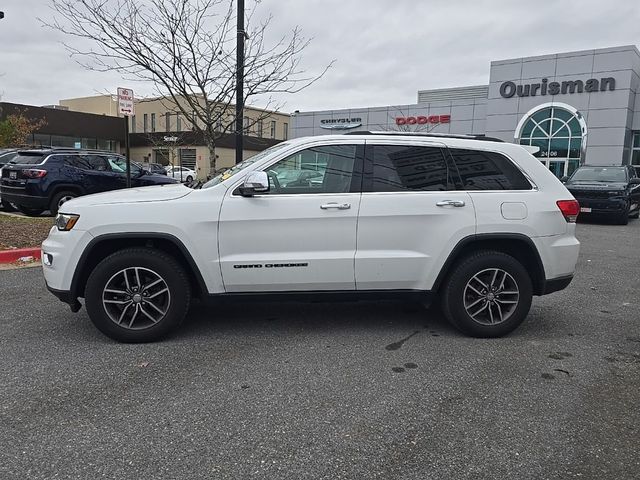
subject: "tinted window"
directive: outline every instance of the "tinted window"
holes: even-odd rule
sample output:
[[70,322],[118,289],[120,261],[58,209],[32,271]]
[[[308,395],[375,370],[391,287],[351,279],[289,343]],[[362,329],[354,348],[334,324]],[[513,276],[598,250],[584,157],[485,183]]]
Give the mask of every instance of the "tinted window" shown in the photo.
[[85,170],[99,171],[103,171],[107,170],[106,160],[102,157],[94,155],[70,155],[65,157],[65,163],[66,165]]
[[531,185],[526,178],[510,160],[501,154],[495,152],[491,152],[461,149],[450,149],[463,184],[464,190],[531,190]]
[[378,192],[409,191],[440,191],[453,189],[448,165],[441,149],[436,147],[408,146],[391,146],[373,145],[373,191]]
[[286,158],[271,166],[266,170],[268,174],[270,183],[270,193],[276,194],[329,193],[344,193],[350,191],[356,152],[356,145],[335,145],[310,148],[299,152]]

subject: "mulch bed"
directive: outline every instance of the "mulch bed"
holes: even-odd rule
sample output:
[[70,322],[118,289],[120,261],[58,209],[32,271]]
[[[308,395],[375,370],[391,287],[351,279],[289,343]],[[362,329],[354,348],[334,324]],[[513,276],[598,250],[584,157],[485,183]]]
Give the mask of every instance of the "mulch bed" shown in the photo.
[[48,234],[53,224],[53,218],[41,217],[30,218],[30,217],[21,218],[4,215],[0,215],[0,250],[34,247],[39,247]]

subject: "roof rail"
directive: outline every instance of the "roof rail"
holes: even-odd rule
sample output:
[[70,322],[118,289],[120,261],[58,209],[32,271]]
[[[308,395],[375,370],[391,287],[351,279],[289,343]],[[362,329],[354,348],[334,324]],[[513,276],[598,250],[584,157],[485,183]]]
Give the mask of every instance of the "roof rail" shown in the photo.
[[480,135],[454,134],[433,133],[425,132],[412,132],[390,131],[355,131],[346,133],[343,135],[353,135],[392,136],[416,136],[421,137],[444,138],[448,138],[473,140],[496,142],[505,143],[502,139]]

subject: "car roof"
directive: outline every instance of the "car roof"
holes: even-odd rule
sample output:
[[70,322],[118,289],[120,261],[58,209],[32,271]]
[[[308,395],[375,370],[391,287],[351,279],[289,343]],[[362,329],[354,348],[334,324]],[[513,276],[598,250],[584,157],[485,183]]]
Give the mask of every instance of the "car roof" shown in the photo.
[[62,148],[41,148],[39,149],[19,149],[18,152],[20,154],[25,154],[29,155],[38,154],[46,155],[51,154],[87,154],[122,155],[116,152],[92,149],[84,149]]

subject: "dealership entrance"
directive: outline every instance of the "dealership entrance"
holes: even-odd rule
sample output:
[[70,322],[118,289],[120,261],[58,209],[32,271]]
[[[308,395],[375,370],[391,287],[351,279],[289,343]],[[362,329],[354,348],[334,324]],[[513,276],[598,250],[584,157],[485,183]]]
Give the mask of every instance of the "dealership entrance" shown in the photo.
[[572,174],[579,166],[583,157],[583,141],[587,134],[586,123],[583,117],[576,109],[568,104],[542,104],[526,114],[520,122],[516,131],[515,139],[519,144],[539,147],[540,151],[535,154],[556,176],[561,177]]

